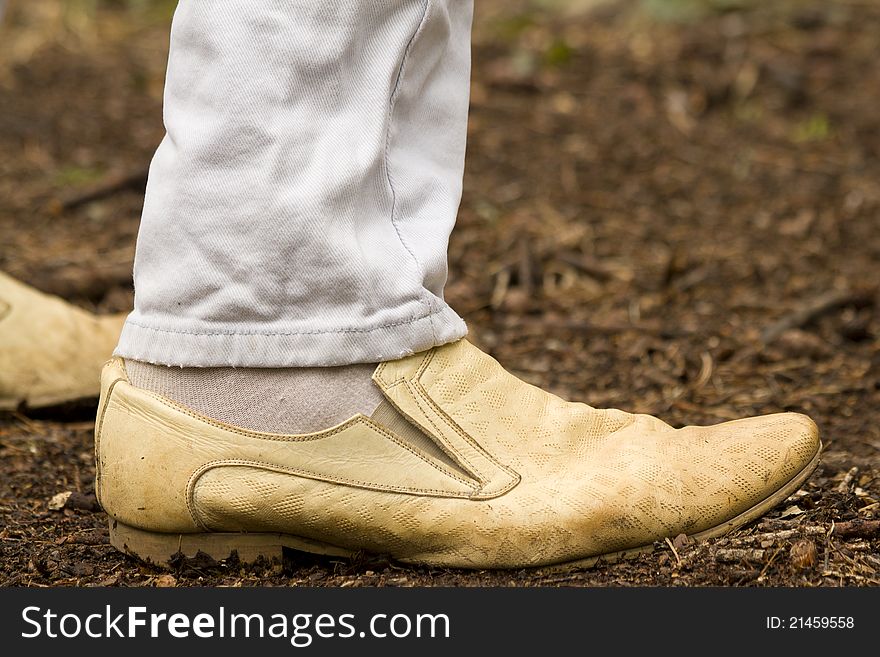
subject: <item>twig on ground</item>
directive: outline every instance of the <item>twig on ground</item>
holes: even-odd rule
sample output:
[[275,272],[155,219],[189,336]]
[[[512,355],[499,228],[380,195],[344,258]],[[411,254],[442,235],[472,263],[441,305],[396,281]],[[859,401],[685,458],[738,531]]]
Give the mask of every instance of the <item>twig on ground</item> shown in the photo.
[[55,214],[65,211],[71,210],[94,201],[111,196],[122,191],[133,190],[143,191],[146,186],[148,171],[148,166],[134,171],[109,176],[100,182],[82,191],[76,191],[63,198],[53,200],[49,209]]
[[846,493],[850,492],[850,488],[855,478],[859,474],[859,469],[856,465],[847,472],[843,479],[837,487],[837,492],[842,493]]
[[784,546],[779,546],[774,552],[764,566],[761,571],[757,579],[759,582],[763,580],[765,574],[776,558],[780,554],[784,548]]
[[676,559],[677,564],[681,566],[681,559],[673,543],[669,537],[665,537],[665,541],[674,555]]
[[805,326],[820,317],[841,307],[851,305],[862,307],[873,305],[875,301],[876,289],[867,290],[829,291],[785,316],[770,326],[763,332],[761,339],[764,344],[772,343],[788,330]]
[[774,542],[780,540],[786,540],[795,537],[824,536],[828,531],[825,527],[817,525],[809,526],[771,532],[762,533],[739,537],[729,539],[731,545],[744,545],[759,542]]
[[605,282],[615,277],[615,272],[600,262],[584,254],[569,252],[556,253],[556,258],[562,262],[575,268],[600,282]]
[[728,549],[721,549],[716,551],[714,556],[717,561],[724,562],[755,561],[762,561],[766,551],[763,549],[726,548]]
[[833,535],[843,538],[875,538],[880,537],[880,520],[853,520],[836,523]]

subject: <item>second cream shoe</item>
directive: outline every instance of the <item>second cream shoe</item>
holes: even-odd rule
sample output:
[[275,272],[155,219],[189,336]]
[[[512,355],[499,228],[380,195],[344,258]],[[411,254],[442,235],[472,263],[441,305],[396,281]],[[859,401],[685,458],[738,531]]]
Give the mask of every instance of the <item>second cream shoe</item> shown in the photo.
[[125,318],[124,314],[98,316],[74,306],[61,298],[43,293],[0,272],[0,410],[37,409],[95,399],[99,393],[99,374],[104,363],[110,358],[118,340]]
[[820,444],[816,425],[804,415],[786,413],[729,422],[709,427],[674,428],[653,417],[567,402],[514,377],[465,339],[379,366],[372,377],[387,399],[371,417],[359,415],[324,431],[299,436],[261,433],[227,425],[128,383],[123,360],[114,358],[104,369],[96,433],[97,495],[111,519],[111,542],[120,550],[162,565],[179,553],[191,556],[200,550],[219,560],[235,552],[242,561],[280,556],[283,546],[336,556],[363,550],[388,555],[403,562],[466,568],[514,568],[555,564],[590,565],[600,558],[611,560],[651,548],[654,541],[684,533],[697,539],[721,535],[758,517],[798,489],[818,463]]

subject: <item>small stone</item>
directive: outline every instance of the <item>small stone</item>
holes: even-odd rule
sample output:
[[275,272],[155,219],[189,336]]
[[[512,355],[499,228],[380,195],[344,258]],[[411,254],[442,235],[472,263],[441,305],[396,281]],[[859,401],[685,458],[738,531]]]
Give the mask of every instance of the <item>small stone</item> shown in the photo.
[[155,586],[159,588],[168,588],[177,586],[177,580],[173,575],[169,574],[164,574],[159,576],[155,580]]
[[690,541],[687,535],[682,532],[673,539],[672,543],[676,550],[680,549],[688,545]]
[[779,517],[783,519],[793,517],[805,513],[805,511],[795,504],[787,507],[782,511]]
[[58,493],[50,499],[47,505],[48,510],[59,511],[65,508],[68,500],[72,494],[71,490],[66,492]]

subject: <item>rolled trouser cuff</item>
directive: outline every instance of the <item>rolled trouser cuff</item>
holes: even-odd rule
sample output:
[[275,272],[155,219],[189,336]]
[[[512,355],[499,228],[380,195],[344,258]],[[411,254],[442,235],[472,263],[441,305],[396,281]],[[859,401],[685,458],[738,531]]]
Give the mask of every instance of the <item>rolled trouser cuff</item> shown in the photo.
[[460,339],[467,334],[466,324],[447,304],[426,315],[402,318],[376,327],[346,328],[315,331],[292,331],[276,330],[272,332],[210,329],[194,330],[165,326],[161,328],[134,313],[129,316],[123,328],[115,355],[144,362],[185,367],[313,367],[346,365],[358,363],[376,363],[400,358]]

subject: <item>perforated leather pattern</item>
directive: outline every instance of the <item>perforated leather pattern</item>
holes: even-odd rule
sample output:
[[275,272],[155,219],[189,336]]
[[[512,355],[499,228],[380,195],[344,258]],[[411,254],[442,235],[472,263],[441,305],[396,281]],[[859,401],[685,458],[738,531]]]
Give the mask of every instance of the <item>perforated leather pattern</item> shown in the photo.
[[[708,427],[688,427],[677,430],[655,418],[564,401],[510,375],[495,361],[464,340],[394,363],[394,372],[405,372],[447,418],[490,457],[518,474],[521,481],[510,491],[493,499],[478,500],[371,491],[248,467],[227,467],[210,470],[196,483],[193,500],[205,525],[214,530],[275,531],[289,533],[344,547],[391,554],[402,560],[452,566],[519,566],[563,562],[638,546],[681,533],[693,534],[721,524],[762,502],[804,469],[819,449],[817,429],[807,417],[788,413],[735,421]],[[418,409],[401,407],[401,411],[415,419]]]

